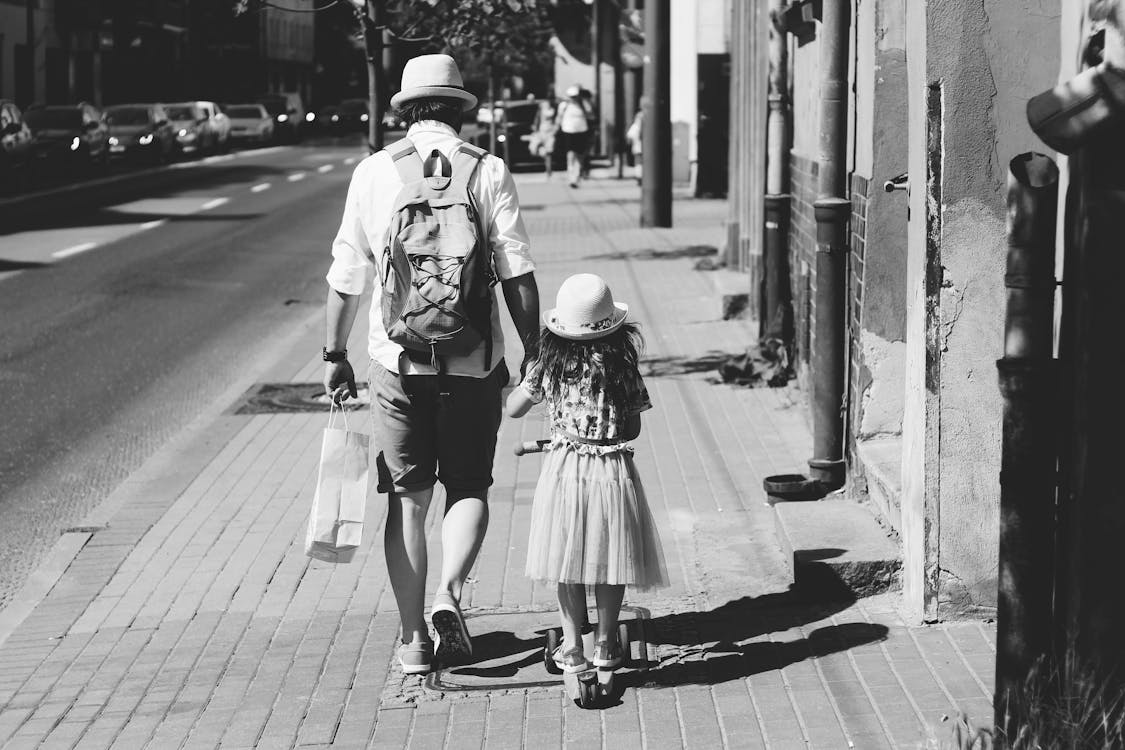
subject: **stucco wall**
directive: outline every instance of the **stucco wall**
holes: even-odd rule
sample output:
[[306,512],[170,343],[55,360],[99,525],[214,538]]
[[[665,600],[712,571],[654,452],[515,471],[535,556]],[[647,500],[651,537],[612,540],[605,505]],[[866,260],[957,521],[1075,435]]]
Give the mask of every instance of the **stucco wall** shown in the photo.
[[[907,554],[907,568],[920,565],[922,578],[934,590],[926,615],[944,617],[995,606],[996,590],[1001,401],[996,383],[995,360],[1000,356],[1004,306],[1003,276],[1006,251],[1004,182],[1007,159],[1028,149],[1041,149],[1027,127],[1023,113],[1026,100],[1055,82],[1058,66],[1058,0],[928,0],[909,7],[910,136],[912,188],[909,269],[907,432],[907,462],[904,466],[904,526],[916,535]],[[940,165],[927,168],[926,92],[940,86]],[[931,174],[940,168],[940,186],[921,184],[915,175]],[[908,605],[921,603],[907,584]],[[927,261],[931,261],[929,287],[926,283]],[[926,203],[940,195],[940,206]],[[914,336],[930,343],[918,345]]]
[[[793,139],[792,148],[793,152],[810,159],[816,159],[818,155],[819,127],[819,96],[820,66],[819,62],[820,48],[819,41],[815,39],[800,47],[794,42],[789,56],[792,63],[791,79],[792,83]],[[817,29],[819,34],[820,27],[818,22]]]

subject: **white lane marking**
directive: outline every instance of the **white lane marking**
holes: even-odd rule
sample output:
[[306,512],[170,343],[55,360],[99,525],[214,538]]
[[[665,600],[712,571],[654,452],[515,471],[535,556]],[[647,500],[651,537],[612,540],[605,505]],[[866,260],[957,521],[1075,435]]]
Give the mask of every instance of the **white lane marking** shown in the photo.
[[332,164],[326,164],[319,166],[317,171],[322,174],[330,171],[334,168]]
[[167,219],[158,219],[143,223],[140,227],[143,230],[148,230],[156,228],[163,225],[167,223]]
[[87,242],[76,245],[55,252],[51,255],[56,258],[66,258],[89,250],[97,247],[97,242]]
[[206,157],[200,160],[200,163],[206,164],[219,163],[232,160],[237,157],[233,154],[227,154],[223,155],[215,155]]
[[351,165],[355,163],[357,158],[353,157],[349,157],[345,159],[343,163],[346,165]]
[[288,181],[293,182],[299,181],[305,178],[306,174],[305,172],[296,172],[288,175]]
[[229,202],[229,198],[223,197],[219,197],[208,201],[201,206],[200,205],[200,210],[209,210],[223,205]]
[[257,193],[269,189],[272,185],[269,183],[260,183],[255,185],[251,188],[251,192]]

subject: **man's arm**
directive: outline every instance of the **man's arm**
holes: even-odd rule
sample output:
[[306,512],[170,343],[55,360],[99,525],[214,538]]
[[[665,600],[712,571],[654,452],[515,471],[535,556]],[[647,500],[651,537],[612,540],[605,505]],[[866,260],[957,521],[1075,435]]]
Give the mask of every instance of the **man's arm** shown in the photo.
[[[345,351],[359,305],[359,295],[353,295],[340,292],[330,287],[328,293],[326,304],[326,347],[328,351]],[[354,372],[348,360],[344,358],[341,362],[326,363],[324,383],[326,392],[336,403],[358,395],[356,389]]]
[[527,360],[536,354],[538,347],[540,330],[539,323],[539,293],[533,273],[528,273],[513,278],[500,281],[507,306],[522,342],[525,354],[519,371],[523,376]]

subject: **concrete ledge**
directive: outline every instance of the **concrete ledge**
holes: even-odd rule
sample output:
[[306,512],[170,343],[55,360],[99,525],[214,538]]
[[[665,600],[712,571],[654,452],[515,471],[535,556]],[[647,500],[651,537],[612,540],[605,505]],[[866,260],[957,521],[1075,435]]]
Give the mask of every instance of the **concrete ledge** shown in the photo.
[[756,311],[750,309],[750,277],[747,273],[721,268],[705,272],[715,290],[718,303],[716,318],[723,320],[748,320],[756,317]]
[[860,441],[857,445],[856,450],[867,483],[868,497],[895,531],[901,533],[901,491],[902,442],[900,437],[893,437]]
[[901,556],[898,548],[867,509],[847,500],[834,498],[820,501],[775,503],[773,507],[778,539],[790,564],[796,589],[808,595],[820,598],[847,597],[865,597],[900,587]]

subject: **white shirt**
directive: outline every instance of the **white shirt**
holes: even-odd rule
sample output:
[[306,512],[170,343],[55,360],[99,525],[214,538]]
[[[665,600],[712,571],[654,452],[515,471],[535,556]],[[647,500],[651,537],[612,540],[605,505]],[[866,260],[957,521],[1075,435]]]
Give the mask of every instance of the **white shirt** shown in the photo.
[[[369,255],[381,262],[394,202],[403,185],[397,170],[386,152],[381,151],[364,159],[355,169],[349,188],[340,228],[332,246],[333,261],[326,278],[331,287],[342,294],[361,295],[376,277]],[[481,162],[470,183],[493,256],[494,268],[501,281],[534,272],[527,233],[520,213],[519,200],[513,178],[502,160],[489,153]],[[435,374],[431,365],[413,362],[402,355],[402,347],[388,339],[382,322],[381,285],[373,284],[370,313],[369,354],[372,360],[393,372],[405,374]],[[406,134],[420,155],[430,154],[435,147],[449,158],[462,141],[450,126],[434,121],[422,121],[411,126]],[[492,370],[484,368],[484,342],[468,356],[446,358],[445,369],[451,375],[484,377]],[[497,296],[493,290],[492,321],[492,369],[503,359],[504,345]]]

